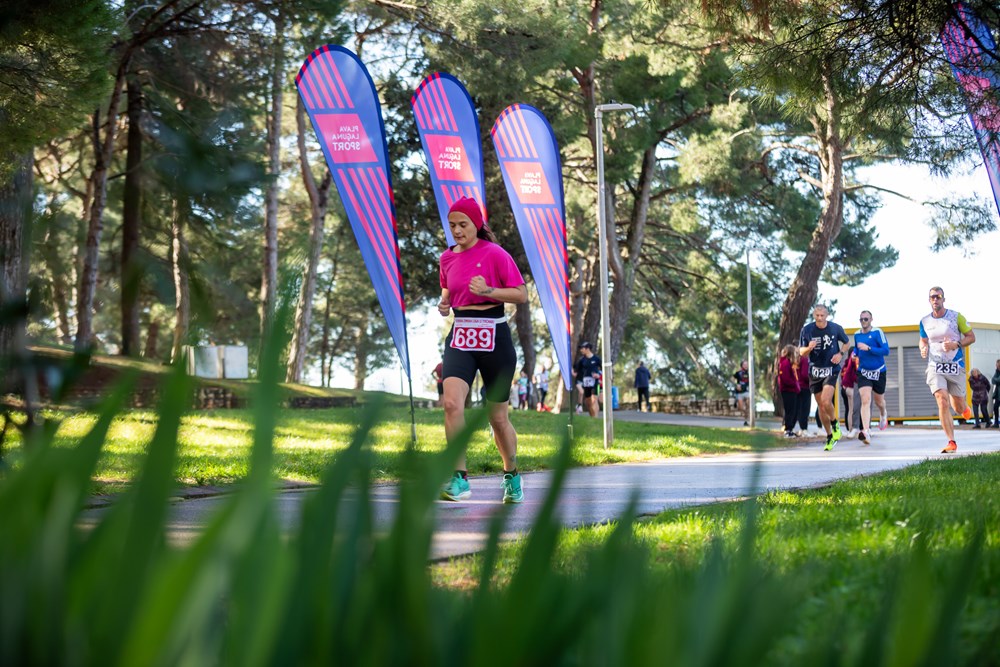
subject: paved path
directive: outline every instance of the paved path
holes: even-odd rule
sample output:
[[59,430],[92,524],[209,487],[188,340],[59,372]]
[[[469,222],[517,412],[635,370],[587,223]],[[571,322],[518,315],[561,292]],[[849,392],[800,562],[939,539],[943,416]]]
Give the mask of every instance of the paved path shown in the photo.
[[[641,515],[653,515],[663,510],[746,497],[756,468],[758,490],[802,488],[825,484],[835,480],[900,468],[925,460],[1000,451],[1000,430],[964,431],[958,432],[959,453],[942,456],[943,435],[939,429],[900,428],[877,432],[870,447],[859,442],[842,440],[832,452],[824,452],[820,440],[757,454],[734,454],[667,459],[654,462],[571,469],[559,502],[559,515],[564,525],[577,526],[601,523],[619,517],[635,491],[639,493],[638,510]],[[508,512],[504,538],[512,538],[527,531],[542,502],[551,479],[550,472],[522,473],[527,500],[519,506],[503,506],[499,476],[471,477],[473,499],[462,503],[437,502],[437,528],[431,554],[436,560],[476,552],[484,545],[490,519],[498,512]],[[171,538],[182,543],[195,535],[225,500],[224,496],[175,502],[170,523]],[[302,502],[309,489],[279,493],[276,507],[283,525],[294,525]],[[396,487],[387,483],[373,489],[375,517],[385,526],[394,514]],[[103,510],[91,510],[91,516]]]

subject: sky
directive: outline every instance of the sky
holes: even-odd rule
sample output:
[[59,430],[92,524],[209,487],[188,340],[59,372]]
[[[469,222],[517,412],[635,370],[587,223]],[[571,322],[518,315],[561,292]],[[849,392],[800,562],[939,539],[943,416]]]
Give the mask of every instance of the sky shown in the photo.
[[[956,247],[936,254],[929,249],[934,236],[925,222],[929,216],[921,205],[884,193],[882,206],[873,219],[880,245],[891,244],[900,252],[895,266],[873,275],[857,287],[834,287],[824,283],[820,285],[821,298],[836,302],[832,319],[846,327],[855,327],[861,310],[872,310],[874,326],[911,325],[930,312],[927,295],[928,288],[937,285],[944,289],[947,307],[959,311],[971,322],[1000,324],[1000,296],[997,291],[1000,280],[1000,229],[987,233],[966,246],[969,257]],[[920,200],[931,194],[974,194],[994,204],[986,168],[981,165],[969,175],[945,180],[932,178],[922,166],[884,166],[873,173],[873,182]],[[994,220],[1000,219],[993,205]]]
[[[933,178],[925,167],[892,165],[869,170],[870,183],[907,195],[917,201],[910,201],[888,194],[882,194],[883,207],[872,218],[880,245],[891,244],[900,252],[895,266],[873,275],[856,287],[841,287],[820,283],[820,299],[833,303],[831,318],[846,328],[856,327],[860,310],[872,310],[874,326],[914,325],[930,311],[926,294],[931,286],[939,285],[945,290],[947,307],[960,311],[971,322],[1000,324],[1000,229],[984,235],[974,241],[966,257],[958,247],[935,253],[930,250],[934,235],[926,224],[929,214],[918,202],[929,197],[950,194],[974,194],[990,203],[995,220],[999,220],[985,167],[981,165],[969,174],[945,179]],[[443,320],[431,307],[407,313],[414,395],[418,397],[433,397],[435,392],[428,382],[434,367],[439,362]],[[398,364],[372,373],[364,385],[366,389],[406,394],[405,378]],[[353,374],[339,367],[334,373],[333,386],[353,387]]]

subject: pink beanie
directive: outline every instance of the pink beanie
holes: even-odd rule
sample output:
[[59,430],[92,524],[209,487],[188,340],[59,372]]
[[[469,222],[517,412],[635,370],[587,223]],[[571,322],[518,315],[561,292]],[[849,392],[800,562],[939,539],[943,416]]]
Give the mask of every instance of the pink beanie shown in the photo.
[[474,199],[462,196],[458,199],[450,206],[449,213],[457,212],[466,215],[473,223],[477,229],[483,229],[484,223],[481,209],[479,205]]

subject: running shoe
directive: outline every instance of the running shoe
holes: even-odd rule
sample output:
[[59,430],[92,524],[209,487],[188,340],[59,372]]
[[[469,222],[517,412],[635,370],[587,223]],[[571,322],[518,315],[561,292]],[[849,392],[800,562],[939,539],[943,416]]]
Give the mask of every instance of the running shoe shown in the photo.
[[850,439],[854,438],[856,434],[854,429],[852,427],[848,432],[847,434],[847,438]]
[[954,453],[957,449],[957,444],[954,440],[950,440],[946,446],[942,449],[942,453]]
[[791,431],[785,431],[784,433],[784,437],[787,438],[794,438],[797,436]]
[[831,437],[833,442],[839,441],[842,436],[842,432],[840,426],[838,422],[834,422],[832,426],[832,430]]
[[870,444],[870,437],[867,430],[863,430],[859,433],[859,437],[865,446]]
[[522,502],[524,498],[520,474],[513,475],[509,474],[504,474],[502,483],[504,492],[503,499],[503,504],[517,504]]
[[455,472],[453,476],[446,485],[442,488],[441,495],[441,499],[452,501],[458,501],[470,498],[472,494],[469,482],[459,472]]
[[888,426],[888,421],[887,414],[881,414],[879,421],[879,427],[878,425],[879,430],[885,430]]
[[836,443],[837,439],[834,439],[833,434],[827,436],[826,444],[824,448],[825,451],[831,451],[834,447]]
[[965,410],[961,415],[962,419],[968,420],[972,419],[973,415],[973,413],[970,407],[966,406]]

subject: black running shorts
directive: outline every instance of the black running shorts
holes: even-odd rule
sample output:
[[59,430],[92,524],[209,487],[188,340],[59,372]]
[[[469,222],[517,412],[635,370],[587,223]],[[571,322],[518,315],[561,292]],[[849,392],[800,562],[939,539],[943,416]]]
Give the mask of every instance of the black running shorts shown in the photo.
[[825,367],[810,366],[809,370],[810,378],[810,390],[812,394],[820,394],[825,386],[829,386],[836,387],[839,378],[840,368],[839,366]]
[[882,369],[878,371],[868,371],[859,369],[857,379],[858,388],[871,387],[875,394],[884,395],[886,388],[886,369]]
[[[508,402],[517,361],[517,357],[509,325],[505,322],[496,323],[494,349],[489,352],[459,350],[451,347],[453,331],[449,332],[445,342],[443,358],[443,378],[455,377],[461,379],[471,387],[477,371],[481,374],[486,391],[485,396],[488,401],[496,403]],[[492,318],[504,317],[504,307],[499,305],[486,310],[456,309],[454,313],[456,317]]]

